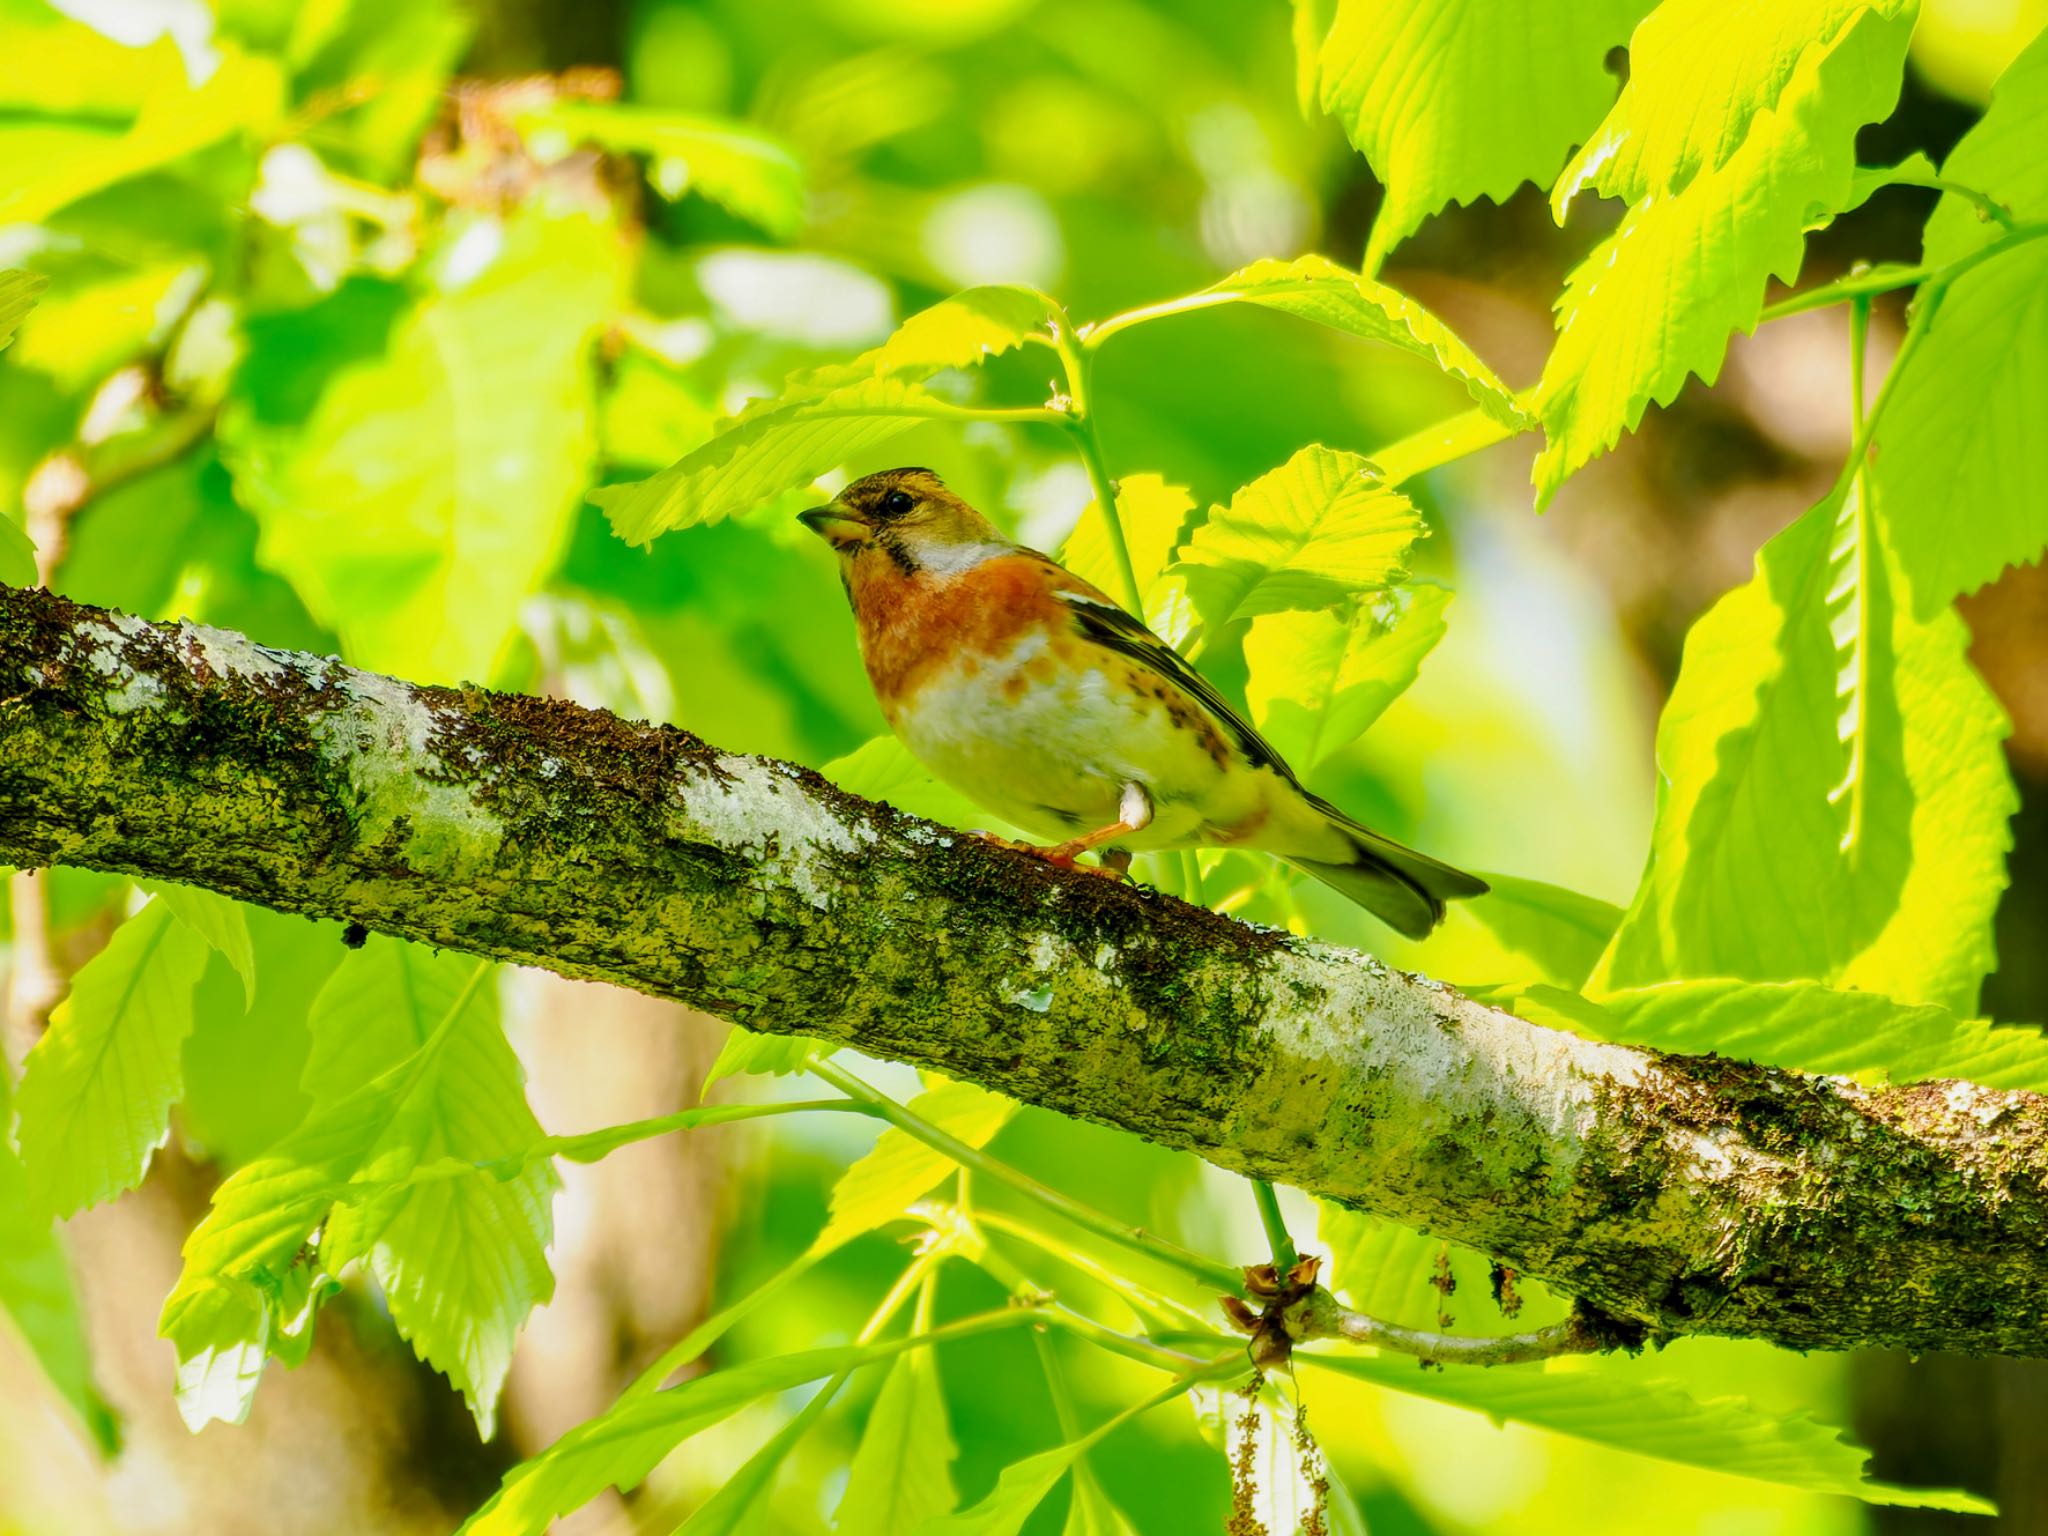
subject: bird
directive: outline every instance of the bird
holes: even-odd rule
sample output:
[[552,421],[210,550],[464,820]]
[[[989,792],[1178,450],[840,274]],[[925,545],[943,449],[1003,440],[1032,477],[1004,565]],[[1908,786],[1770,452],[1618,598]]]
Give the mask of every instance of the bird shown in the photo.
[[1064,867],[1095,851],[1109,873],[1125,877],[1133,852],[1232,846],[1269,853],[1329,885],[1405,936],[1423,938],[1444,918],[1446,901],[1484,894],[1486,882],[1371,830],[1304,786],[1280,755],[1191,664],[1116,601],[1044,554],[1014,542],[928,468],[909,466],[864,475],[798,519],[831,545],[853,613],[861,656],[884,718],[907,750],[940,780],[1044,844],[1002,842]]

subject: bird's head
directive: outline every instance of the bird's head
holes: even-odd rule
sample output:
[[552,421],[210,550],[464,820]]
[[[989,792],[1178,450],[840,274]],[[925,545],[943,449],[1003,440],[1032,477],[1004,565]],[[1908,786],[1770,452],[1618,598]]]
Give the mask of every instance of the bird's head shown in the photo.
[[848,563],[879,556],[890,561],[908,576],[925,570],[941,574],[962,569],[1013,547],[982,514],[948,489],[933,471],[919,467],[906,467],[872,473],[848,484],[830,503],[801,512],[800,521],[827,540]]

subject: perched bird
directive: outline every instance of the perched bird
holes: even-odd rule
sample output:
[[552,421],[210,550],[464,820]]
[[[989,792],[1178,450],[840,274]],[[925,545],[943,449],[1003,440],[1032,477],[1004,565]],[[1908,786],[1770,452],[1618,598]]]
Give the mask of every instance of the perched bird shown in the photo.
[[1273,749],[1191,665],[1116,602],[1048,557],[1010,541],[927,468],[906,467],[867,475],[799,518],[836,549],[868,674],[885,717],[908,750],[939,778],[1016,826],[1055,841],[1026,850],[1063,865],[1094,849],[1120,874],[1134,851],[1217,846],[1264,850],[1329,884],[1402,933],[1422,937],[1442,918],[1446,900],[1482,894],[1486,883],[1375,833],[1306,789]]

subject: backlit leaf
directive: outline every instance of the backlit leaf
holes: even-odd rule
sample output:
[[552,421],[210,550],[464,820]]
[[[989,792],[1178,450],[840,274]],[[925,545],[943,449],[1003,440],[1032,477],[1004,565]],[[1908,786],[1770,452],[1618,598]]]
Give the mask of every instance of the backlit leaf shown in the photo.
[[1388,251],[1447,203],[1506,198],[1525,181],[1549,182],[1573,146],[1585,140],[1615,96],[1615,79],[1604,66],[1608,50],[1623,43],[1654,0],[1588,0],[1564,6],[1541,0],[1340,0],[1320,57],[1322,102],[1364,154],[1387,193],[1369,240],[1364,267],[1375,272]]
[[[1755,329],[1770,276],[1791,283],[1799,273],[1807,227],[1843,208],[1853,191],[1855,132],[1888,112],[1896,99],[1911,17],[1863,7],[1841,31],[1801,52],[1769,109],[1756,112],[1742,141],[1713,169],[1699,169],[1678,193],[1655,192],[1630,207],[1618,228],[1573,271],[1559,305],[1559,334],[1534,402],[1549,440],[1533,471],[1541,502],[1547,502],[1569,476],[1637,425],[1650,401],[1668,405],[1693,373],[1712,384],[1733,331]],[[1678,53],[1644,58],[1632,79],[1644,101],[1664,98],[1658,79],[1694,69],[1697,60]],[[1626,136],[1634,126],[1618,105],[1609,131]],[[1724,48],[1744,47],[1740,29],[1725,28]]]
[[[2008,66],[1995,84],[1988,109],[1945,160],[1941,172],[1947,180],[1987,195],[2005,207],[2016,222],[2033,222],[2048,218],[2048,121],[2048,29],[2044,29]],[[1929,218],[1922,243],[1926,262],[1944,266],[1998,239],[2003,232],[1998,224],[1986,219],[1974,201],[1947,191]]]
[[1290,314],[1363,339],[1385,343],[1425,359],[1462,384],[1475,403],[1492,419],[1519,429],[1530,421],[1505,385],[1481,359],[1437,317],[1398,290],[1351,271],[1317,254],[1286,261],[1262,259],[1213,284],[1200,295],[1221,302],[1244,302]]
[[1544,882],[1487,872],[1488,892],[1459,905],[1461,910],[1479,921],[1505,948],[1531,961],[1541,979],[1571,989],[1584,984],[1622,921],[1623,910],[1608,902]]
[[1993,955],[1991,928],[2015,798],[2001,749],[2004,718],[1965,660],[1966,633],[1952,612],[1923,623],[1881,595],[1897,579],[1852,500],[1841,507],[1825,501],[1763,547],[1754,580],[1726,596],[1695,625],[1657,736],[1661,780],[1649,870],[1591,985],[1601,989],[1692,977],[1832,980],[1969,1014]]
[[1445,632],[1444,610],[1452,594],[1442,587],[1410,585],[1365,598],[1342,610],[1267,613],[1253,619],[1243,645],[1250,676],[1245,693],[1256,725],[1287,762],[1301,773],[1357,740],[1414,681],[1426,656]]
[[922,1350],[903,1354],[893,1364],[869,1413],[835,1517],[835,1529],[843,1536],[886,1536],[918,1529],[923,1522],[954,1510],[958,1499],[950,1468],[958,1453],[950,1431],[942,1387],[931,1352]]
[[231,899],[203,888],[171,882],[151,883],[151,888],[184,925],[196,933],[233,967],[243,986],[245,1001],[253,1005],[256,991],[255,954],[249,928],[242,909]]
[[753,508],[783,492],[803,486],[852,455],[908,430],[917,420],[949,415],[954,408],[916,384],[879,376],[790,403],[762,402],[733,419],[712,439],[650,479],[593,490],[589,498],[604,509],[619,537],[642,545],[670,529],[718,521]]
[[1937,614],[1957,596],[1995,578],[2005,566],[2035,560],[2048,538],[2048,346],[2048,240],[2038,240],[1991,258],[1959,279],[1943,297],[1922,345],[1904,360],[1880,424],[1871,472],[1877,507],[1907,572],[1914,610],[1923,617]]
[[[874,1147],[846,1170],[833,1189],[830,1220],[813,1246],[829,1249],[897,1218],[936,1187],[959,1166],[952,1158],[895,1127],[884,1131]],[[1015,1102],[967,1082],[947,1082],[919,1094],[905,1106],[910,1112],[971,1147],[983,1147],[1015,1113]]]
[[1901,1004],[1872,992],[1833,989],[1814,982],[1756,983],[1711,978],[1607,993],[1598,1005],[1616,1021],[1609,1038],[1680,1053],[1708,1052],[1819,1073],[1883,1072],[1896,1083],[1961,1077],[1988,1087],[2048,1091],[2048,1036],[2035,1026],[2000,1027],[1958,1017],[1936,1006]]
[[6,347],[48,283],[46,275],[18,270],[0,271],[0,350]]
[[1175,567],[1205,625],[1218,629],[1235,621],[1295,609],[1318,609],[1394,585],[1407,575],[1403,559],[1410,545],[1426,531],[1420,516],[1405,497],[1382,484],[1369,462],[1355,454],[1313,445],[1298,451],[1286,464],[1240,488],[1228,506],[1216,508],[1185,544]]
[[1497,1421],[1511,1420],[1612,1448],[1795,1488],[1846,1495],[1876,1504],[1991,1514],[1996,1506],[1962,1490],[1903,1487],[1866,1478],[1867,1450],[1844,1438],[1843,1431],[1800,1413],[1774,1414],[1738,1397],[1697,1400],[1675,1382],[1644,1376],[1641,1362],[1595,1363],[1576,1361],[1476,1370],[1420,1371],[1409,1358],[1305,1351],[1295,1357],[1312,1369],[1329,1370],[1391,1389],[1472,1409]]
[[616,231],[589,218],[526,212],[505,224],[477,221],[462,246],[487,263],[474,276],[451,270],[444,289],[405,309],[398,294],[355,283],[314,309],[250,325],[252,354],[220,428],[239,498],[263,526],[258,557],[289,580],[315,618],[339,632],[351,662],[432,682],[487,681],[516,632],[519,606],[553,571],[587,480],[595,430],[587,346],[616,299],[623,250]]
[[170,1108],[183,1090],[181,1049],[194,1021],[192,994],[207,957],[205,940],[177,920],[168,904],[153,900],[115,930],[106,947],[77,971],[69,995],[55,1009],[46,1032],[26,1057],[18,1099],[20,1143],[33,1199],[39,1208],[65,1216],[118,1194],[140,1183],[154,1150],[167,1135]]
[[801,228],[804,214],[803,168],[791,149],[768,133],[733,120],[688,114],[633,103],[562,101],[520,115],[519,124],[543,159],[556,158],[574,144],[589,142],[611,150],[648,154],[656,163],[653,182],[669,196],[695,191],[782,239],[792,238]]

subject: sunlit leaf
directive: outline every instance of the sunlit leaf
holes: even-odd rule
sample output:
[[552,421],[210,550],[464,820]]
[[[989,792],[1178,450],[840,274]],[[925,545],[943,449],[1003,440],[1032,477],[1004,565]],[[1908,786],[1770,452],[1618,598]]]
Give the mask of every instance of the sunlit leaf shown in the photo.
[[563,101],[520,114],[519,123],[544,158],[559,158],[553,147],[592,142],[606,149],[647,154],[656,161],[655,184],[670,197],[693,190],[782,239],[793,237],[803,225],[804,183],[802,167],[792,150],[773,136],[747,124],[631,103]]
[[[849,1167],[833,1189],[830,1220],[813,1245],[820,1250],[834,1247],[903,1215],[907,1208],[928,1194],[959,1166],[953,1159],[894,1126],[883,1132],[873,1149]],[[1015,1113],[1015,1102],[966,1082],[948,1082],[917,1095],[906,1106],[909,1112],[975,1149],[984,1146]]]
[[18,587],[31,587],[38,584],[39,576],[35,547],[21,527],[6,516],[0,516],[0,583]]
[[142,105],[139,115],[125,132],[65,155],[42,161],[0,187],[0,224],[34,224],[91,194],[154,170],[233,135],[268,133],[283,105],[283,79],[274,62],[228,49],[207,81],[195,91],[178,79],[168,79]]
[[26,1057],[19,1094],[19,1138],[32,1197],[40,1209],[67,1215],[138,1185],[168,1129],[170,1108],[183,1090],[181,1048],[193,1025],[192,992],[206,961],[207,945],[161,901],[152,901],[116,929],[107,946],[77,971],[69,994],[51,1016],[49,1028]]
[[869,799],[884,801],[908,813],[958,828],[992,832],[1007,836],[1022,836],[1018,830],[935,777],[891,734],[871,739],[851,753],[823,765],[822,774],[843,789]]
[[616,231],[589,218],[527,212],[504,225],[476,222],[463,245],[487,261],[480,271],[406,309],[393,291],[354,283],[318,307],[250,325],[251,354],[220,428],[239,498],[262,523],[261,560],[288,578],[315,618],[340,633],[352,662],[433,682],[487,681],[517,631],[518,607],[554,569],[588,478],[595,432],[588,345],[618,295],[623,249]]
[[708,442],[650,479],[593,490],[589,498],[603,508],[621,539],[642,544],[671,529],[720,520],[751,509],[781,493],[805,485],[854,454],[907,430],[919,420],[951,415],[955,408],[916,384],[877,376],[789,404],[765,402],[741,413]]
[[196,933],[234,969],[242,984],[245,1001],[253,1006],[256,990],[255,954],[248,924],[240,906],[230,899],[203,888],[171,882],[152,882],[150,887],[183,924]]
[[[2041,151],[2048,138],[2048,30],[2043,30],[2008,66],[1994,86],[1989,108],[1944,161],[1941,174],[1949,181],[1984,194],[2001,204],[2016,222],[2036,222],[2048,217],[2048,156]],[[1924,259],[1937,267],[1948,264],[2001,237],[2002,227],[1986,218],[1975,201],[1947,191],[1929,218],[1923,240]]]
[[707,1071],[702,1085],[705,1090],[724,1077],[736,1074],[765,1074],[781,1076],[800,1070],[819,1048],[819,1042],[803,1036],[758,1033],[735,1024],[726,1038],[719,1054]]
[[578,1508],[611,1487],[629,1489],[640,1484],[660,1461],[688,1438],[726,1419],[756,1400],[833,1374],[886,1351],[887,1345],[819,1349],[761,1360],[695,1377],[662,1391],[624,1398],[608,1411],[568,1432],[550,1447],[507,1472],[500,1490],[461,1527],[458,1536],[540,1536],[555,1518]]
[[673,1536],[731,1536],[735,1533],[759,1529],[759,1523],[750,1521],[756,1506],[769,1489],[794,1448],[830,1406],[850,1373],[850,1367],[834,1374],[811,1398],[732,1474],[675,1531]]
[[1598,1006],[1616,1021],[1609,1037],[1679,1053],[1709,1052],[1820,1073],[1884,1072],[1895,1083],[1959,1077],[1988,1087],[2048,1091],[2048,1036],[2035,1026],[2000,1027],[1957,1017],[1938,1006],[1902,1004],[1871,992],[1833,989],[1814,982],[1754,983],[1713,978],[1607,993]]
[[1252,620],[1243,645],[1249,672],[1246,697],[1259,730],[1289,764],[1301,773],[1357,740],[1416,678],[1423,661],[1445,632],[1444,610],[1452,594],[1439,586],[1402,586],[1337,610],[1266,613]]
[[1960,1490],[1903,1487],[1866,1478],[1867,1451],[1845,1438],[1841,1430],[1800,1413],[1778,1415],[1733,1396],[1701,1401],[1672,1381],[1644,1376],[1641,1362],[1623,1362],[1627,1370],[1570,1362],[1476,1370],[1419,1371],[1412,1359],[1301,1351],[1296,1361],[1410,1394],[1469,1408],[1497,1421],[1510,1420],[1620,1450],[1795,1488],[1847,1495],[1870,1503],[1980,1513],[1995,1512],[1990,1502]]
[[1240,619],[1295,609],[1318,609],[1393,585],[1407,576],[1404,558],[1410,545],[1427,531],[1420,516],[1404,496],[1382,485],[1370,463],[1355,454],[1313,445],[1298,451],[1286,464],[1240,488],[1227,507],[1216,508],[1183,548],[1174,570],[1185,579],[1190,598],[1207,625],[1217,629]]
[[[1194,499],[1185,487],[1171,484],[1156,474],[1140,473],[1121,477],[1116,483],[1117,511],[1133,570],[1149,608],[1194,508]],[[1059,552],[1060,564],[1121,602],[1127,601],[1123,579],[1100,503],[1092,499]]]
[[1544,882],[1486,872],[1487,893],[1460,904],[1460,909],[1479,921],[1503,947],[1532,962],[1542,979],[1572,989],[1585,983],[1622,920],[1623,910],[1608,902]]
[[1758,118],[1782,110],[1808,53],[1833,48],[1864,13],[1911,16],[1912,6],[1889,0],[1715,0],[1665,0],[1647,15],[1630,40],[1630,78],[1610,112],[1558,178],[1551,197],[1560,223],[1572,199],[1588,186],[1635,204],[1653,195],[1680,192],[1698,176],[1724,167],[1754,132],[1776,131]]
[[870,1410],[835,1517],[835,1529],[842,1536],[886,1536],[917,1530],[923,1522],[953,1511],[958,1500],[950,1469],[958,1453],[951,1434],[942,1387],[930,1351],[912,1351],[895,1360]]
[[6,347],[48,283],[47,277],[43,274],[17,270],[0,270],[0,350]]
[[1615,97],[1615,81],[1604,66],[1608,50],[1628,41],[1631,29],[1655,0],[1593,0],[1567,5],[1520,0],[1341,0],[1319,57],[1323,108],[1339,119],[1388,192],[1367,244],[1365,267],[1374,272],[1391,249],[1446,203],[1508,198],[1524,181],[1548,182],[1574,145],[1583,142]]
[[1244,302],[1290,314],[1363,339],[1389,344],[1426,360],[1463,385],[1475,403],[1492,419],[1518,428],[1530,422],[1511,392],[1481,359],[1437,317],[1398,290],[1347,269],[1319,255],[1309,255],[1289,261],[1263,259],[1237,271],[1202,292],[1220,302]]
[[[422,1356],[461,1388],[487,1435],[514,1336],[527,1314],[553,1288],[546,1262],[553,1175],[546,1163],[527,1164],[506,1179],[476,1170],[409,1183],[407,1175],[436,1162],[473,1165],[522,1153],[540,1140],[490,991],[471,960],[377,939],[337,970],[315,1007],[315,1108],[296,1132],[230,1177],[215,1193],[209,1214],[186,1241],[184,1271],[159,1324],[187,1365],[218,1360],[237,1384],[251,1374],[249,1349],[264,1344],[301,1308],[279,1311],[311,1262],[335,1270],[367,1258],[397,1326]],[[320,1228],[317,1255],[307,1243]]]
[[1897,579],[1852,500],[1843,506],[1825,501],[1763,547],[1754,580],[1726,596],[1694,626],[1657,735],[1660,788],[1649,870],[1591,984],[1600,989],[1692,977],[1832,980],[1969,1014],[1993,956],[1991,928],[2015,798],[2001,750],[2004,718],[1965,660],[1966,633],[1952,613],[1924,624],[1878,594]]
[[[1957,596],[1995,578],[2006,565],[2036,560],[2048,541],[2048,401],[2048,240],[2038,240],[1994,257],[1959,279],[1941,300],[1923,344],[1904,360],[1878,430],[1871,475],[1878,511],[1902,559],[1917,614],[1936,615]],[[2037,49],[2043,58],[2044,99],[2048,99],[2048,49]]]
[[[412,1092],[399,1119],[367,1151],[358,1176],[388,1182],[442,1156],[477,1162],[519,1154],[542,1136],[525,1099],[522,1071],[499,1025],[495,989],[473,981],[479,964],[472,958],[379,939],[344,960],[313,1005],[309,1021],[314,1043],[305,1078],[316,1114],[423,1052],[445,1021],[452,1019],[434,1073]],[[463,1392],[487,1437],[515,1338],[528,1313],[554,1290],[545,1252],[552,1235],[553,1171],[542,1161],[507,1179],[483,1176],[435,1180],[342,1207],[329,1218],[322,1241],[322,1259],[336,1271],[358,1256],[368,1259],[401,1335]]]
[[84,1321],[67,1259],[47,1211],[37,1211],[30,1198],[26,1176],[6,1132],[11,1119],[8,1072],[0,1065],[0,1314],[11,1320],[51,1383],[107,1450],[112,1450],[112,1418],[94,1387]]
[[[1843,207],[1853,191],[1855,135],[1861,126],[1888,113],[1897,96],[1912,15],[1862,7],[1840,32],[1808,46],[1740,141],[1714,169],[1697,170],[1679,193],[1653,193],[1631,207],[1618,228],[1576,268],[1558,305],[1560,331],[1535,399],[1548,441],[1533,470],[1540,501],[1546,503],[1569,476],[1636,426],[1651,401],[1669,405],[1692,374],[1713,383],[1732,332],[1755,329],[1769,277],[1793,282],[1803,259],[1805,230]],[[1641,100],[1662,99],[1662,77],[1685,75],[1699,61],[1681,53],[1641,59],[1631,79]],[[1722,27],[1725,48],[1744,47],[1741,27]],[[1610,131],[1625,136],[1633,125],[1617,105]]]
[[913,1529],[917,1536],[1016,1536],[1040,1505],[1071,1469],[1090,1441],[1079,1439],[1009,1464],[1001,1471],[995,1489],[970,1508],[932,1519]]

